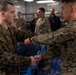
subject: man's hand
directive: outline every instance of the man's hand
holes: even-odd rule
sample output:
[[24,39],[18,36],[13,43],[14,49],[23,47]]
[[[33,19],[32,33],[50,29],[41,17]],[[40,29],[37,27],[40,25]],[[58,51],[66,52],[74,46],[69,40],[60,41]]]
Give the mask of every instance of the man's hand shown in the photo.
[[28,39],[30,38],[28,38],[24,40],[24,44],[32,43],[31,44],[33,43]]
[[42,59],[41,54],[40,55],[36,55],[34,56],[38,63],[41,59]]
[[31,66],[36,66],[37,62],[38,61],[34,58],[36,57],[30,56],[31,60]]
[[38,55],[34,56],[30,56],[31,60],[31,66],[36,66],[36,65],[41,59],[41,55]]

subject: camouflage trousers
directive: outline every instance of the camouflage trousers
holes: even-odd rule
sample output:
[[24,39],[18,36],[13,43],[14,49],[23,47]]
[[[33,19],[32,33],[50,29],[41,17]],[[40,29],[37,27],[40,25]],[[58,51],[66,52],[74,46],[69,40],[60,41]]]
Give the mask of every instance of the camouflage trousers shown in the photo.
[[72,67],[74,68],[68,68],[68,71],[63,71],[62,69],[62,75],[76,75],[76,67]]
[[19,75],[19,67],[13,67],[5,66],[5,68],[0,69],[0,75]]
[[0,72],[0,75],[20,75],[17,73],[12,73]]
[[0,71],[0,75],[19,75],[18,71],[17,73],[7,72],[9,73],[3,72]]

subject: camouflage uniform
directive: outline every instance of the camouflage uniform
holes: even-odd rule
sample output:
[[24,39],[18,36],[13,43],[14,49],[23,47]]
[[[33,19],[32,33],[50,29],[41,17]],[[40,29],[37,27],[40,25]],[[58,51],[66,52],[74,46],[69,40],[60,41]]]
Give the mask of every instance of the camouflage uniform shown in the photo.
[[19,66],[24,66],[22,65],[28,66],[32,63],[30,63],[31,61],[29,57],[18,56],[17,51],[17,41],[22,40],[20,39],[24,39],[28,37],[29,37],[30,33],[28,31],[24,33],[21,32],[17,30],[14,30],[16,29],[11,26],[7,29],[5,29],[1,26],[3,25],[0,25],[0,75],[19,75]]
[[[60,50],[61,49],[62,63],[61,65],[62,69],[62,75],[76,75],[76,20],[73,20],[73,21],[68,24],[68,25],[63,28],[60,29],[55,32],[43,34],[33,37],[32,38],[33,43],[34,42],[41,43],[50,44],[54,46],[55,45],[59,46]],[[46,52],[42,54],[43,58],[45,58],[45,56],[43,56],[47,53]],[[50,56],[49,57],[51,56],[48,54],[46,54]],[[50,53],[50,52],[51,51],[47,52]]]
[[26,26],[25,20],[23,18],[19,18],[15,20],[17,28],[19,28],[23,26]]
[[35,32],[37,34],[41,34],[51,32],[50,25],[50,24],[47,18],[43,17],[44,18],[39,18],[36,23]]

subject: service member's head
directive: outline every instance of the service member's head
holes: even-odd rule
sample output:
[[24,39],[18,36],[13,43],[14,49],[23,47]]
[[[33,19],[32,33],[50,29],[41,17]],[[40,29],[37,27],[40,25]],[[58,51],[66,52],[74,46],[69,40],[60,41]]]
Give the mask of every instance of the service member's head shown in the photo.
[[62,0],[62,5],[61,9],[62,7],[61,12],[62,18],[66,21],[70,22],[75,19],[76,19],[76,0]]
[[52,8],[50,10],[50,15],[55,15],[55,10],[56,9]]
[[45,9],[43,8],[39,8],[37,11],[38,16],[40,17],[44,17],[45,15]]
[[18,18],[22,18],[22,13],[20,12],[17,13]]
[[13,3],[5,1],[1,2],[0,3],[0,21],[1,19],[0,23],[2,21],[6,23],[10,23],[14,21],[15,15],[15,8]]

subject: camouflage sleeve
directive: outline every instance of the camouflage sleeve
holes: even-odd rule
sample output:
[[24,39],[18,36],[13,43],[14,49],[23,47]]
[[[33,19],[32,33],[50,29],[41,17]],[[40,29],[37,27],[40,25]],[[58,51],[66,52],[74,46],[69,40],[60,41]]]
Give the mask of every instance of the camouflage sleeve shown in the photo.
[[6,43],[2,41],[1,40],[0,38],[0,64],[8,65],[13,66],[19,66],[23,65],[28,66],[31,64],[31,59],[28,57],[18,56],[15,52],[14,54],[13,50],[9,50],[9,49]]
[[14,28],[15,34],[17,41],[24,41],[25,38],[26,40],[26,38],[34,36],[33,32],[32,34],[31,31],[24,28],[21,28],[24,30],[18,30]]
[[69,40],[72,39],[76,38],[76,26],[75,25],[73,26],[65,26],[65,27],[58,30],[54,32],[42,34],[35,36],[31,38],[33,42],[47,44],[54,45],[55,44],[59,44]]

